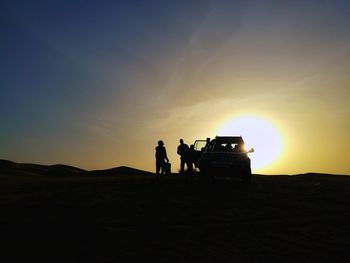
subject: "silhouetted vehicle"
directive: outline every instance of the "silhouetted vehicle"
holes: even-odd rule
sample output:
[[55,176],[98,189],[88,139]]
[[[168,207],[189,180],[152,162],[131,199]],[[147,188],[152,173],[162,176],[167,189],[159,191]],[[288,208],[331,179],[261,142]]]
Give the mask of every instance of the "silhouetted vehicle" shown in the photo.
[[208,143],[206,140],[196,140],[194,145],[196,156],[195,166],[200,169],[200,174],[206,177],[212,178],[221,176],[226,177],[233,177],[242,179],[246,183],[251,183],[251,163],[247,153],[255,151],[251,148],[248,152],[244,147],[244,142],[241,136],[217,136]]

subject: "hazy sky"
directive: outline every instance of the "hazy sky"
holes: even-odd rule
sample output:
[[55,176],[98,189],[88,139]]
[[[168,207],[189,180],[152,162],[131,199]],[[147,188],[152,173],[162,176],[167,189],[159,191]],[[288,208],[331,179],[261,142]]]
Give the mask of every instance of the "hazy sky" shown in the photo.
[[20,1],[13,0],[0,2],[0,122],[0,158],[21,162],[31,162],[48,164],[63,163],[87,169],[101,169],[124,165],[154,171],[154,148],[159,139],[163,139],[175,172],[178,166],[177,145],[181,137],[190,145],[195,139],[215,136],[219,128],[229,120],[242,115],[257,116],[268,121],[278,130],[283,140],[283,150],[280,158],[270,165],[252,172],[290,174],[304,172],[350,173],[350,4],[349,0],[261,1],[207,1],[203,0],[191,1]]

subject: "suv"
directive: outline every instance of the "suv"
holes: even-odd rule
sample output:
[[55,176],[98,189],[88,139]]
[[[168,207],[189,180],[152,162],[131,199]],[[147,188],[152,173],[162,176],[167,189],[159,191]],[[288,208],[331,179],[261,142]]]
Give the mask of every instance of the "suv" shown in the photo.
[[243,182],[250,183],[251,181],[251,169],[250,160],[247,154],[254,151],[252,148],[248,151],[244,149],[244,142],[241,136],[217,136],[212,140],[195,140],[194,147],[196,155],[195,165],[199,168],[201,175],[212,177],[216,176],[237,177],[243,180]]

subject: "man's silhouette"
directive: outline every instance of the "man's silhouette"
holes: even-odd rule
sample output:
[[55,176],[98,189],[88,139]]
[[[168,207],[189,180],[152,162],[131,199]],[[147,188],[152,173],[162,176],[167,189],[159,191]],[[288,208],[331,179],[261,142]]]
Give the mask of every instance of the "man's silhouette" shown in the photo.
[[204,150],[208,150],[210,143],[210,139],[208,136],[206,139],[206,145],[203,147],[202,152]]
[[185,162],[189,170],[190,168],[191,170],[189,163],[189,149],[188,145],[184,143],[183,139],[180,139],[180,144],[177,149],[177,153],[181,156],[180,159],[180,173],[183,174],[184,172],[184,170]]
[[191,174],[193,171],[193,164],[196,168],[197,157],[196,152],[194,148],[194,146],[195,145],[191,144],[189,149],[188,158],[188,169]]
[[156,159],[156,170],[157,180],[159,179],[159,175],[165,173],[164,168],[165,161],[168,162],[169,162],[169,160],[167,156],[166,150],[164,146],[164,142],[161,140],[158,141],[158,145],[155,149],[156,151],[155,155]]

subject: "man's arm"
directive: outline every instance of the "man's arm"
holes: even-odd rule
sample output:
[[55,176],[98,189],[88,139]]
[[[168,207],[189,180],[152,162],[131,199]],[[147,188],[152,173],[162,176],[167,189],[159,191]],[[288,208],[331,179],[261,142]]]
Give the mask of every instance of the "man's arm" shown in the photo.
[[164,154],[165,158],[164,159],[168,162],[169,162],[169,158],[168,160],[166,149],[164,147]]

